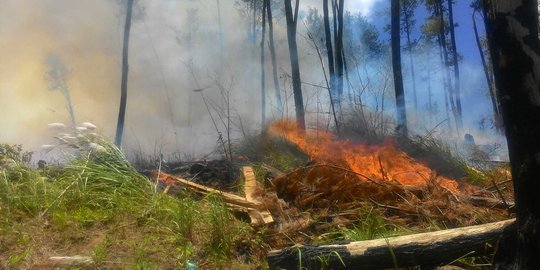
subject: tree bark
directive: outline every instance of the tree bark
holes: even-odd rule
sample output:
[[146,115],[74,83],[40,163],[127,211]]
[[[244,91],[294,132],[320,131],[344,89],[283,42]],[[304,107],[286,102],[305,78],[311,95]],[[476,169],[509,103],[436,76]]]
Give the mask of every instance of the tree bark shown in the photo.
[[275,90],[275,94],[277,109],[280,114],[282,114],[282,105],[281,92],[279,84],[277,69],[277,65],[275,48],[273,30],[273,18],[271,8],[271,0],[268,0],[266,9],[267,13],[268,24],[269,46],[272,63],[273,81]]
[[115,141],[115,143],[119,148],[121,145],[124,127],[126,106],[127,100],[127,93],[128,71],[129,70],[128,63],[128,56],[129,42],[131,23],[132,12],[133,4],[133,0],[128,0],[127,5],[127,10],[125,23],[123,45],[122,68],[121,88],[121,92],[119,112],[117,126]]
[[502,123],[502,119],[499,108],[499,104],[497,100],[496,94],[496,90],[494,88],[494,83],[490,74],[485,57],[481,42],[480,40],[476,22],[475,13],[476,15],[477,10],[474,10],[472,16],[474,33],[482,64],[487,83],[491,101],[492,102],[494,121],[495,127],[498,132],[502,133],[503,124]]
[[513,224],[514,220],[504,221],[474,226],[388,238],[355,242],[339,245],[307,246],[299,245],[269,252],[267,257],[270,269],[299,269],[300,265],[304,269],[377,269],[396,268],[416,266],[434,266],[449,263],[463,256],[474,252],[474,256],[490,255],[493,251],[493,247],[504,230]]
[[327,55],[328,64],[330,80],[330,85],[331,91],[335,91],[335,70],[333,52],[332,39],[332,35],[330,27],[330,20],[328,6],[328,0],[323,0],[323,16],[325,36],[325,40]]
[[407,19],[405,22],[405,29],[409,54],[409,63],[411,71],[413,94],[414,103],[415,111],[418,111],[418,104],[417,93],[416,84],[415,71],[413,61],[412,45],[411,36],[411,31],[410,27],[409,22]]
[[401,64],[400,18],[400,0],[391,0],[391,32],[392,54],[392,60],[394,87],[396,100],[397,120],[397,125],[396,130],[399,135],[403,136],[407,136],[408,131],[407,128],[407,122],[405,102],[402,73]]
[[262,11],[262,30],[260,47],[261,49],[260,61],[261,69],[261,123],[263,130],[266,122],[266,91],[265,70],[265,50],[264,52],[265,44],[266,22],[266,17],[267,11],[266,13],[267,3],[271,0],[263,0]]
[[339,3],[336,3],[337,19],[337,29],[333,29],[336,33],[335,46],[335,54],[336,76],[336,96],[339,114],[341,115],[342,111],[343,89],[344,74],[343,53],[343,26],[344,4],[344,0],[339,0]]
[[460,77],[458,56],[455,33],[455,28],[453,12],[453,0],[448,0],[448,9],[449,25],[450,35],[452,50],[452,56],[454,67],[454,81],[453,94],[455,99],[456,113],[458,128],[463,128],[462,111],[461,100],[460,95],[461,97],[460,91],[461,93],[460,84]]
[[516,207],[516,228],[508,233],[501,241],[499,248],[494,259],[493,269],[540,269],[540,197],[537,193],[540,189],[540,41],[538,37],[538,19],[537,0],[484,0],[484,6],[487,10],[486,23],[486,28],[493,64],[496,86],[501,107],[507,140],[512,173]]
[[292,79],[293,87],[293,92],[295,104],[296,116],[297,125],[300,130],[305,130],[305,117],[301,85],[300,68],[299,69],[298,51],[296,39],[297,22],[299,6],[299,1],[301,0],[296,0],[295,10],[292,9],[291,0],[284,0],[285,7],[285,11],[287,26],[287,33],[291,66]]

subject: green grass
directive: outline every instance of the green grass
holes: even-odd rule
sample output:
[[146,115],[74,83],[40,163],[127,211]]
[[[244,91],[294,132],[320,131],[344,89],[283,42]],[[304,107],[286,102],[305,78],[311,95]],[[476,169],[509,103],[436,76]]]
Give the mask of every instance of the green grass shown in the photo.
[[[91,256],[98,268],[142,269],[183,268],[188,262],[209,265],[213,268],[229,269],[232,264],[237,268],[254,263],[258,267],[264,264],[261,254],[250,250],[262,247],[255,245],[246,245],[244,240],[257,238],[257,234],[249,225],[234,219],[225,205],[217,196],[210,196],[197,201],[185,194],[174,197],[156,192],[154,184],[136,171],[117,147],[105,141],[99,141],[103,151],[96,151],[83,147],[73,154],[69,163],[61,166],[39,169],[30,168],[22,158],[16,159],[16,153],[10,156],[9,166],[0,166],[0,264],[0,268],[32,268],[46,263],[46,256],[67,256],[80,255]],[[255,257],[246,262],[236,256],[246,246]]]
[[360,210],[361,211],[360,215],[361,219],[356,222],[352,227],[348,228],[344,228],[339,231],[347,241],[355,241],[370,240],[380,238],[390,237],[395,236],[402,235],[406,233],[403,229],[391,224],[388,224],[384,219],[382,215],[372,207],[367,207]]

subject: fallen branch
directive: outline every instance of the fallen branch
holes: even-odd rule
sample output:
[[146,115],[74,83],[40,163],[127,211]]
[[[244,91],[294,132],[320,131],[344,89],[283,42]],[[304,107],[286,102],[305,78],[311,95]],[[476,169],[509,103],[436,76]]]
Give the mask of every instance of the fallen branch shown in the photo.
[[57,256],[49,257],[49,262],[50,260],[53,265],[76,266],[87,266],[93,264],[93,261],[91,257],[87,256],[76,255],[74,256]]
[[493,198],[482,197],[476,196],[460,196],[461,200],[471,203],[471,204],[476,206],[492,208],[505,209],[510,209],[514,207],[515,203],[510,201],[505,201]]
[[340,245],[307,246],[299,245],[269,252],[267,257],[270,269],[295,269],[300,267],[310,269],[319,269],[323,267],[334,269],[380,269],[396,267],[405,267],[421,265],[438,265],[448,263],[469,253],[479,256],[492,254],[497,241],[504,229],[514,223],[514,219],[474,226],[403,236],[382,239],[354,242],[348,244]]
[[176,186],[180,184],[193,191],[200,194],[205,195],[212,193],[222,197],[227,206],[246,212],[251,216],[253,225],[261,224],[265,224],[273,222],[273,218],[267,210],[262,208],[262,204],[258,201],[251,201],[244,197],[234,194],[204,186],[176,176],[157,171],[153,171],[149,174],[154,178],[168,186]]

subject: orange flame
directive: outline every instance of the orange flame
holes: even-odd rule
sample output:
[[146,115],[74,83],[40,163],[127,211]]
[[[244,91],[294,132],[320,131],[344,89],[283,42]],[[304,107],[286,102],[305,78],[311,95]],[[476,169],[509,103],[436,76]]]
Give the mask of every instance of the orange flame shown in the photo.
[[299,132],[294,121],[286,120],[276,122],[270,127],[269,131],[276,134],[281,135],[291,142],[295,144],[312,158],[320,161],[329,162],[336,164],[344,164],[357,174],[363,175],[373,180],[384,181],[396,181],[406,186],[425,186],[429,179],[433,179],[442,186],[453,192],[458,193],[458,183],[445,177],[437,176],[435,172],[425,165],[409,156],[404,152],[396,148],[394,144],[390,142],[380,145],[357,144],[347,141],[333,139],[333,134],[322,130]]

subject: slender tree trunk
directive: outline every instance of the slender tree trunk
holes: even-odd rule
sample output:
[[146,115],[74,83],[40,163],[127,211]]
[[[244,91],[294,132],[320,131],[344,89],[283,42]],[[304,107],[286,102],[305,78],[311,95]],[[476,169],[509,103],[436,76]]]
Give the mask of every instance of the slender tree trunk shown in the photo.
[[271,0],[263,0],[262,13],[262,30],[260,47],[261,47],[261,74],[261,103],[262,101],[261,108],[261,121],[263,130],[265,125],[266,119],[266,102],[265,67],[265,50],[264,52],[265,44],[266,19],[266,14],[267,2]]
[[540,189],[540,41],[538,37],[538,13],[536,0],[484,0],[484,5],[488,12],[486,19],[486,30],[489,42],[497,90],[502,111],[512,171],[516,210],[516,226],[505,234],[499,244],[494,260],[493,269],[540,269],[540,197],[538,193]]
[[[442,50],[444,75],[445,79],[445,87],[446,91],[447,101],[454,117],[454,121],[456,122],[456,129],[458,129],[458,119],[456,106],[454,92],[451,81],[449,72],[449,68],[448,49],[446,38],[446,30],[444,18],[444,10],[442,0],[438,0],[435,6],[435,10],[437,15],[439,16],[441,27],[439,35],[439,45]],[[450,118],[449,120],[449,127],[450,125]]]
[[417,113],[418,109],[418,105],[417,92],[416,84],[415,71],[413,62],[412,45],[411,36],[411,32],[412,30],[410,28],[409,19],[404,19],[405,25],[405,30],[409,55],[409,63],[411,71],[412,82],[413,94],[414,104],[415,110]]
[[256,18],[257,8],[256,6],[257,0],[252,0],[252,15],[251,31],[252,37],[251,35],[253,45],[254,45],[255,48],[257,36],[256,28],[257,24]]
[[407,122],[405,102],[403,83],[401,65],[401,56],[400,25],[400,0],[391,0],[391,32],[392,54],[392,61],[394,85],[396,99],[397,123],[396,132],[402,136],[407,136],[408,131],[407,128]]
[[269,46],[272,63],[273,80],[275,91],[275,95],[277,106],[278,111],[281,115],[283,112],[282,105],[281,92],[279,84],[277,69],[277,65],[275,48],[273,30],[273,20],[271,8],[271,0],[268,0],[266,8],[267,14],[268,24]]
[[121,90],[120,104],[119,111],[116,134],[115,143],[119,148],[121,145],[123,133],[125,117],[127,97],[128,68],[128,57],[129,41],[131,22],[133,4],[133,0],[128,0],[127,5],[127,10],[125,23],[124,34],[123,46],[122,67]]
[[472,16],[474,33],[481,60],[481,61],[486,79],[491,100],[493,109],[493,113],[495,125],[496,130],[502,133],[502,128],[503,128],[501,115],[500,113],[499,106],[496,95],[496,92],[494,88],[494,83],[491,78],[492,78],[489,71],[482,46],[479,36],[475,17],[477,10],[474,10]]
[[430,125],[434,124],[433,123],[433,118],[434,114],[432,96],[433,98],[431,83],[431,69],[428,65],[427,71],[427,75],[428,99],[429,121]]
[[342,111],[343,89],[344,74],[343,53],[343,26],[344,4],[344,0],[339,0],[339,3],[336,3],[337,19],[337,29],[334,30],[337,32],[335,43],[335,53],[336,75],[337,75],[336,80],[336,91],[338,95],[337,97],[339,112],[341,116]]
[[329,16],[328,4],[328,0],[323,0],[323,17],[325,36],[325,40],[327,55],[329,72],[330,80],[330,85],[331,91],[335,91],[335,70],[333,52],[332,39],[332,35],[330,27]]
[[442,77],[444,93],[443,92],[444,97],[445,107],[446,118],[448,121],[448,129],[451,130],[451,123],[449,99],[450,92],[449,88],[450,86],[449,77],[446,66],[443,54],[444,53],[442,47],[442,41],[440,35],[438,35],[437,38],[438,43],[439,55],[440,60],[442,69]]
[[460,93],[461,92],[460,87],[460,77],[458,55],[455,34],[455,29],[453,13],[453,0],[448,0],[448,7],[450,38],[451,38],[452,54],[454,66],[454,88],[453,88],[456,107],[457,122],[459,126],[458,128],[462,128],[463,124],[462,115],[462,109]]
[[284,0],[286,20],[287,24],[287,33],[291,66],[292,79],[293,85],[293,92],[295,104],[297,125],[300,130],[305,130],[305,116],[302,93],[299,63],[298,56],[298,51],[296,39],[297,22],[299,6],[299,1],[301,0],[296,0],[294,12],[293,11],[291,3],[291,0]]

